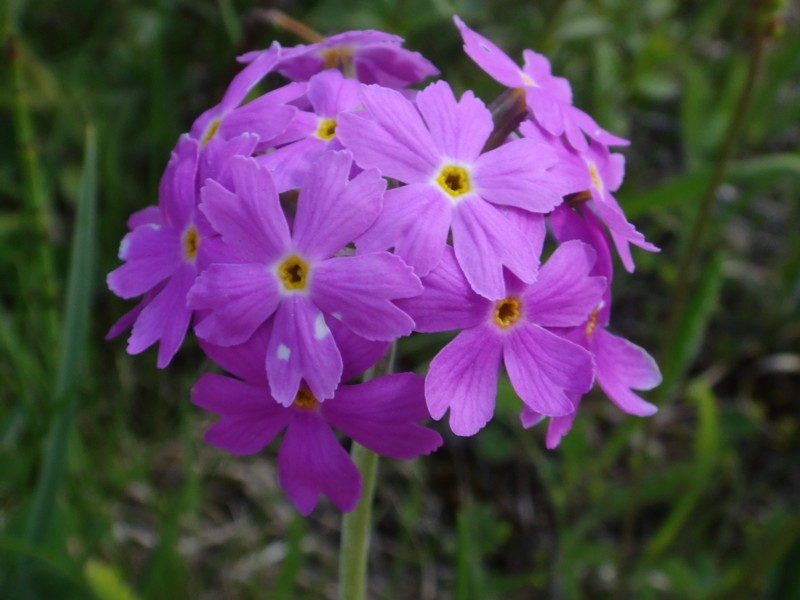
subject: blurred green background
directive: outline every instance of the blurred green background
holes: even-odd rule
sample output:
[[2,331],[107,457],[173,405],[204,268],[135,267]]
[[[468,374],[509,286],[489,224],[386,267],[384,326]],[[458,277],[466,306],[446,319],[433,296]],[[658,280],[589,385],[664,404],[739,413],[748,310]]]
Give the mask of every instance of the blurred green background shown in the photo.
[[[0,261],[0,598],[334,598],[340,514],[324,499],[308,519],[299,518],[278,487],[274,448],[242,460],[205,445],[201,435],[214,419],[188,403],[190,385],[211,367],[191,342],[165,372],[155,368],[155,351],[130,358],[123,339],[102,341],[107,329],[130,306],[105,290],[104,275],[118,265],[117,250],[128,214],[157,200],[157,184],[175,140],[201,111],[217,102],[237,67],[234,56],[277,40],[288,46],[301,41],[265,21],[263,9],[278,8],[325,34],[371,27],[398,34],[433,61],[457,90],[472,88],[488,103],[502,90],[464,56],[451,16],[456,13],[516,58],[527,46],[549,55],[556,73],[570,78],[578,104],[612,132],[631,138],[626,181],[618,197],[630,218],[662,251],[659,255],[635,251],[636,275],[617,272],[612,329],[658,356],[666,383],[646,396],[661,408],[651,420],[624,416],[598,393],[583,402],[574,429],[555,452],[544,450],[543,427],[525,431],[517,423],[518,400],[503,382],[495,420],[474,439],[448,437],[442,450],[425,460],[380,463],[368,597],[385,599],[800,598],[800,116],[800,9],[771,2],[583,0],[433,0],[330,0],[268,3],[251,0],[3,0],[0,30]],[[708,195],[710,211],[699,249],[691,253],[692,285],[681,285],[680,268],[695,220]],[[399,347],[402,367],[422,370],[435,351],[429,340],[410,338]]]

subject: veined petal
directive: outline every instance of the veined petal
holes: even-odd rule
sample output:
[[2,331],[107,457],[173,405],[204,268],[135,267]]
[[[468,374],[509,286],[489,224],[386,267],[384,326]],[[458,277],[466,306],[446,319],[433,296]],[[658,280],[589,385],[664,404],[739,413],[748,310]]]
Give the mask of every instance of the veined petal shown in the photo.
[[197,310],[210,310],[209,314],[194,327],[197,336],[215,344],[229,346],[245,342],[276,309],[280,300],[277,281],[264,265],[248,263],[250,264],[213,264],[200,275],[189,293],[188,300],[190,307]]
[[393,304],[392,300],[412,297],[421,293],[423,288],[412,269],[397,256],[384,252],[347,257],[337,257],[321,262],[316,268],[311,286],[311,297],[314,303],[328,314],[333,315],[357,334],[368,339],[390,341],[396,338],[410,334],[414,326],[413,320],[402,310]]
[[241,251],[255,262],[268,263],[278,258],[290,244],[289,231],[274,184],[267,170],[260,167],[254,159],[234,155],[231,159],[231,172],[236,193],[230,192],[213,180],[208,180],[201,191],[202,203],[200,208],[216,231],[222,235],[222,240]]
[[138,354],[156,342],[160,341],[157,363],[159,368],[165,368],[180,347],[187,331],[192,312],[187,307],[186,299],[188,291],[197,274],[191,265],[186,264],[179,268],[162,289],[143,309],[134,323],[127,350],[131,354]]
[[198,166],[199,145],[197,141],[184,134],[179,140],[172,152],[171,157],[162,177],[159,187],[159,205],[164,216],[164,223],[175,228],[183,229],[190,221],[198,201],[195,185],[195,178]]
[[437,432],[417,424],[421,420],[429,418],[424,396],[423,378],[411,373],[401,373],[386,376],[357,385],[341,387],[334,398],[321,405],[321,411],[333,425],[358,443],[381,455],[396,458],[411,458],[432,452],[442,444],[442,438]]
[[342,375],[343,365],[339,350],[321,312],[307,297],[294,294],[283,298],[274,317],[273,328],[266,355],[266,368],[272,394],[277,401],[287,407],[293,403],[302,379],[319,402],[333,397]]
[[530,283],[535,280],[538,269],[538,257],[530,240],[495,207],[476,196],[472,196],[458,202],[456,207],[452,226],[455,255],[467,279],[474,290],[481,295],[490,299],[501,299],[505,294],[503,267],[507,268],[525,282]]
[[191,398],[193,403],[206,410],[221,415],[221,419],[206,432],[205,439],[210,443],[237,455],[251,454],[260,451],[271,442],[274,438],[288,423],[292,411],[275,402],[269,395],[265,387],[215,374],[204,374],[193,386]]
[[563,182],[555,175],[545,170],[556,163],[557,155],[548,147],[531,140],[523,138],[505,144],[481,156],[474,165],[474,176],[479,196],[494,204],[514,206],[536,213],[547,213],[562,202],[562,197],[568,188],[568,182]]
[[321,259],[328,258],[362,234],[375,220],[381,211],[386,183],[377,170],[372,169],[361,173],[349,181],[349,176],[352,164],[352,155],[345,151],[325,153],[312,164],[300,192],[292,238],[297,249],[310,258]]
[[295,107],[286,105],[276,105],[272,98],[262,96],[231,112],[221,123],[219,127],[219,134],[224,139],[229,139],[245,133],[249,133],[257,135],[259,139],[259,147],[266,146],[271,140],[285,131],[297,110]]
[[563,416],[574,412],[575,408],[569,396],[573,394],[583,394],[591,388],[594,376],[591,354],[583,348],[531,323],[523,323],[513,328],[509,333],[505,343],[503,355],[505,366],[514,389],[526,405],[538,413],[548,416]]
[[536,283],[528,288],[523,296],[525,305],[530,307],[530,320],[544,326],[557,327],[569,327],[579,325],[585,321],[600,301],[606,288],[606,280],[602,277],[594,277],[589,275],[595,263],[596,254],[591,247],[577,240],[562,243],[541,269]]
[[488,74],[500,83],[512,88],[521,87],[524,83],[520,67],[499,48],[486,38],[467,27],[457,15],[452,18],[459,29],[464,43],[464,52]]
[[476,98],[471,91],[466,91],[458,102],[449,84],[444,81],[438,81],[428,86],[416,96],[416,106],[424,118],[440,155],[458,161],[471,162],[478,156],[492,131],[493,125],[491,114],[482,101]]
[[397,302],[398,306],[407,312],[415,322],[415,331],[424,332],[436,332],[471,328],[484,321],[491,307],[490,301],[475,293],[463,273],[457,262],[452,248],[447,246],[441,260],[435,269],[422,279],[423,291],[421,295]]
[[267,390],[267,379],[265,365],[265,358],[272,329],[272,320],[268,319],[259,327],[247,341],[231,346],[222,346],[199,339],[200,346],[209,358],[228,372],[248,382],[261,385]]
[[641,398],[630,390],[650,390],[661,383],[661,375],[657,365],[651,356],[642,348],[626,340],[601,329],[595,331],[593,348],[597,367],[597,379],[600,386],[609,398],[624,412],[640,416],[649,416],[657,412],[657,407]]
[[143,225],[138,227],[124,237],[120,247],[120,258],[126,261],[123,265],[111,272],[107,277],[107,283],[112,292],[123,298],[132,298],[145,293],[170,276],[179,268],[183,261],[180,232],[172,228],[152,225]]
[[387,191],[384,198],[384,208],[374,224],[356,242],[359,253],[385,250],[393,246],[396,254],[403,258],[412,267],[419,276],[423,276],[436,266],[446,245],[452,219],[453,207],[451,202],[438,190],[427,184],[412,184]]
[[[563,438],[570,430],[578,411],[577,410],[578,401],[575,402],[576,409],[573,413],[560,417],[550,417],[548,424],[545,441],[546,447],[551,450],[556,448],[560,443]],[[537,424],[546,417],[524,405],[520,415],[520,419],[524,428],[529,428]]]
[[426,400],[432,417],[438,420],[450,409],[450,427],[455,434],[463,436],[473,435],[486,425],[493,415],[502,350],[502,341],[488,326],[479,326],[463,331],[437,354],[431,363],[425,383]]
[[397,91],[374,86],[362,86],[361,97],[368,116],[350,113],[345,113],[340,116],[336,132],[337,137],[347,149],[352,151],[356,161],[363,168],[378,168],[383,175],[407,183],[428,181],[437,169],[441,158],[435,151],[435,146],[431,135],[414,105]]
[[333,335],[336,344],[342,356],[343,366],[341,381],[346,382],[363,373],[384,356],[389,346],[389,342],[368,340],[356,334],[342,323],[334,316],[326,316],[326,322]]
[[342,111],[355,109],[360,103],[359,91],[360,86],[357,80],[345,78],[340,70],[330,69],[321,72],[311,78],[308,84],[307,97],[313,107],[316,114],[325,117],[332,118],[337,116]]
[[325,494],[341,511],[348,512],[354,509],[361,495],[361,479],[360,474],[347,453],[341,446],[328,425],[316,411],[295,411],[285,433],[278,457],[279,480],[287,495],[301,514],[308,515],[313,509],[320,493]]

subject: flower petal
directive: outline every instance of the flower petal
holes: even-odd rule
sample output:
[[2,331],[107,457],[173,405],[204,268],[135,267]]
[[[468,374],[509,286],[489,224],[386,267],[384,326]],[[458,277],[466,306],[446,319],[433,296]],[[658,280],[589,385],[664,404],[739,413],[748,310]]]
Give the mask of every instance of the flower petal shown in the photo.
[[300,191],[292,237],[296,248],[310,258],[322,259],[330,257],[367,230],[381,212],[386,182],[374,168],[361,173],[349,181],[353,157],[349,151],[325,152],[312,164]]
[[294,412],[286,431],[278,456],[279,480],[287,495],[302,515],[309,515],[316,504],[319,494],[324,493],[341,511],[348,512],[354,509],[361,495],[361,479],[360,474],[347,453],[340,445],[327,423],[315,412],[298,410]]
[[416,105],[424,119],[440,155],[450,160],[470,162],[477,158],[494,127],[491,114],[482,101],[476,98],[472,92],[467,90],[457,102],[450,85],[444,81],[438,81],[428,86],[415,97]]
[[277,281],[264,265],[247,263],[245,264],[215,264],[203,271],[189,293],[188,300],[190,307],[197,310],[209,310],[212,311],[194,326],[197,336],[215,344],[229,346],[245,342],[255,331],[276,309],[280,300]]
[[206,432],[205,439],[210,443],[237,455],[251,454],[260,451],[271,442],[274,438],[288,423],[292,411],[281,406],[271,398],[265,387],[215,374],[204,374],[195,384],[192,390],[191,400],[194,404],[211,412],[221,415],[221,419]]
[[441,260],[435,269],[422,279],[423,291],[421,295],[405,300],[398,300],[397,305],[408,313],[415,322],[415,331],[424,332],[436,332],[471,328],[484,321],[491,308],[491,302],[475,293],[463,273],[457,262],[452,248],[447,246]]
[[524,84],[520,67],[499,48],[486,38],[470,29],[457,15],[452,18],[459,29],[464,43],[464,52],[488,74],[500,83],[512,88],[520,87]]
[[489,299],[501,299],[505,294],[503,267],[507,268],[528,284],[535,280],[538,268],[538,257],[530,240],[495,207],[475,196],[471,196],[457,202],[453,220],[453,242],[456,258],[472,288],[478,293]]
[[600,301],[606,288],[606,280],[602,277],[589,276],[595,263],[596,254],[590,246],[576,240],[571,240],[560,245],[546,263],[541,267],[537,281],[525,291],[523,297],[526,306],[531,307],[529,319],[541,325],[555,327],[570,327],[582,324]]
[[359,252],[373,252],[395,247],[395,253],[412,266],[419,276],[423,276],[436,266],[446,245],[452,219],[453,208],[451,202],[445,198],[442,193],[427,184],[412,184],[386,191],[383,211],[373,225],[367,232],[355,241]]
[[463,436],[473,435],[486,425],[493,415],[497,389],[497,383],[502,351],[502,341],[488,326],[479,326],[462,332],[438,353],[431,363],[425,384],[426,401],[432,417],[438,420],[450,409],[449,426],[455,434]]
[[201,192],[202,202],[200,208],[215,229],[226,243],[237,248],[254,262],[270,263],[284,253],[290,242],[289,230],[271,177],[265,168],[261,168],[254,159],[235,155],[231,160],[231,172],[234,183],[235,193],[230,192],[213,180],[207,181]]
[[154,225],[141,225],[123,237],[120,248],[120,258],[127,261],[107,276],[107,285],[116,295],[125,298],[132,298],[145,293],[173,274],[181,265],[183,261],[180,232],[174,228]]
[[597,379],[600,386],[609,398],[624,412],[640,416],[649,416],[657,412],[657,407],[633,393],[630,389],[646,390],[652,389],[661,383],[661,375],[657,365],[651,356],[642,348],[624,339],[603,330],[596,330],[594,334],[594,351],[597,368]]
[[515,327],[508,333],[503,354],[505,366],[514,389],[526,405],[538,413],[548,416],[563,416],[574,412],[575,406],[569,396],[573,394],[583,394],[591,388],[594,376],[591,354],[583,348],[536,325],[526,323]]
[[275,314],[272,333],[266,354],[266,368],[272,394],[278,402],[285,406],[291,405],[295,398],[302,379],[306,382],[310,391],[318,401],[323,401],[333,396],[341,378],[343,364],[339,350],[321,312],[307,297],[296,294],[284,296]]
[[197,172],[198,164],[199,146],[197,141],[184,134],[179,140],[172,153],[159,185],[159,204],[164,216],[164,223],[175,228],[183,229],[190,221],[198,201],[195,185],[195,176]]
[[332,424],[358,443],[381,455],[396,458],[411,458],[432,452],[442,444],[442,438],[437,432],[417,424],[421,420],[429,418],[424,396],[424,380],[413,373],[401,373],[382,377],[357,385],[340,387],[335,397],[321,406],[324,415]]

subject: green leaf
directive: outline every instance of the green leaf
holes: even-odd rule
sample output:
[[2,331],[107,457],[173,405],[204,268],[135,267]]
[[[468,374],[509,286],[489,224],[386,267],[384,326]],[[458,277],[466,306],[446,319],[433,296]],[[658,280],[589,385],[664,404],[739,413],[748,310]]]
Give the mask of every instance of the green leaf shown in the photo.
[[138,596],[133,591],[126,583],[118,572],[111,566],[97,560],[88,560],[83,571],[89,587],[98,600],[138,600]]

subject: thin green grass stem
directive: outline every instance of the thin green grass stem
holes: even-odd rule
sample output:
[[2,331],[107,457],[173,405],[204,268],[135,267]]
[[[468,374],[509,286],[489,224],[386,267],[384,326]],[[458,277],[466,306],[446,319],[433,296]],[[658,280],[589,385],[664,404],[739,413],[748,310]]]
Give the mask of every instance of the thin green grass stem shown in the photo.
[[[366,599],[367,581],[367,562],[372,521],[372,509],[378,466],[378,455],[353,441],[351,451],[351,457],[362,478],[362,494],[358,504],[352,512],[343,516],[340,546],[339,563],[339,600],[362,600]],[[397,343],[393,343],[379,362],[366,372],[363,379],[367,381],[392,372]]]

